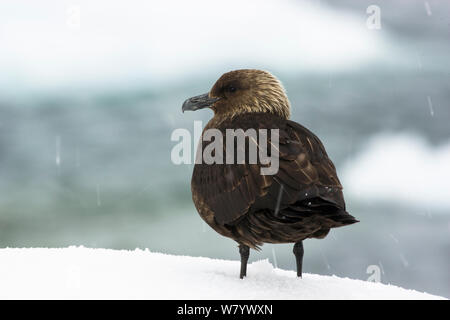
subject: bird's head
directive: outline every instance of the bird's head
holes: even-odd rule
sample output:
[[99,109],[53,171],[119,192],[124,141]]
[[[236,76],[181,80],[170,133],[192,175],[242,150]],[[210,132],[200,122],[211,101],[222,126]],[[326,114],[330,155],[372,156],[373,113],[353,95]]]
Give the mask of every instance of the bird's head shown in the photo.
[[196,110],[206,108],[211,108],[214,112],[216,116],[221,116],[232,117],[240,114],[247,113],[262,112],[271,113],[287,119],[290,115],[290,104],[285,91],[282,85],[278,79],[267,71],[256,70],[252,69],[244,69],[229,72],[222,75],[216,82],[212,88],[208,93],[193,97],[186,100],[183,104],[182,108],[183,112],[187,110]]

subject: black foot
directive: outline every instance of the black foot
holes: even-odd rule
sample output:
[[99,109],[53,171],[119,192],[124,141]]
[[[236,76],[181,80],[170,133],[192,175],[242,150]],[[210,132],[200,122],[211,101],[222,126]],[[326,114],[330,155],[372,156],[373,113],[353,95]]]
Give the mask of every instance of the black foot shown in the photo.
[[239,247],[239,252],[241,257],[241,261],[240,278],[243,279],[246,275],[247,268],[247,264],[249,256],[250,250],[248,246],[240,244]]
[[302,277],[302,266],[304,251],[302,241],[296,242],[293,248],[293,252],[295,256],[296,260],[297,270],[297,275],[298,277]]

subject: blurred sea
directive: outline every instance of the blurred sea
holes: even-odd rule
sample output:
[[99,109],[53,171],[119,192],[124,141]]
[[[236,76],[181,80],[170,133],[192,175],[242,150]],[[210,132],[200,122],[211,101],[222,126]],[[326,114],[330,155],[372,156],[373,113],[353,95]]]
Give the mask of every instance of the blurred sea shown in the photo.
[[[122,92],[108,92],[87,98],[81,94],[56,98],[42,98],[29,105],[12,105],[2,102],[0,108],[0,166],[0,243],[2,247],[58,247],[72,245],[124,249],[143,248],[170,253],[238,259],[235,243],[217,235],[202,223],[192,203],[190,192],[191,165],[173,165],[170,159],[171,148],[176,144],[169,139],[174,128],[193,129],[193,120],[208,121],[211,111],[181,114],[181,104],[184,99],[197,93],[188,86],[178,86],[167,92],[155,93],[150,89]],[[450,91],[441,73],[392,74],[386,71],[375,74],[306,75],[302,77],[279,76],[285,83],[293,108],[292,118],[314,131],[323,141],[338,170],[363,148],[370,137],[380,132],[413,132],[422,136],[434,147],[446,142],[450,137],[449,116]],[[382,281],[429,292],[449,296],[448,279],[450,215],[448,207],[434,212],[405,203],[401,206],[377,201],[364,201],[347,196],[348,209],[362,222],[351,227],[334,230],[324,241],[310,240],[306,242],[306,272],[337,275],[367,279],[366,268],[370,265],[380,265]],[[251,259],[276,259],[278,267],[294,269],[294,261],[290,247],[266,245],[261,253],[252,253]],[[199,81],[207,92],[213,77]],[[430,114],[426,95],[432,96],[434,115]]]
[[[171,149],[176,143],[169,139],[175,128],[193,129],[193,120],[208,121],[212,113],[206,110],[181,114],[181,104],[186,98],[208,91],[220,74],[234,67],[225,63],[216,68],[176,79],[159,86],[135,79],[128,86],[100,87],[63,86],[58,90],[9,95],[14,89],[3,86],[0,91],[0,247],[61,247],[73,245],[121,249],[148,248],[152,251],[227,259],[239,259],[236,243],[218,235],[202,222],[193,205],[190,191],[191,165],[174,165],[170,160]],[[435,23],[427,25],[429,17],[420,0],[412,10],[405,11],[402,2],[381,2],[384,28],[396,39],[402,39],[402,52],[407,54],[393,62],[344,70],[327,69],[316,72],[310,69],[300,72],[283,67],[269,69],[285,84],[292,106],[292,119],[306,126],[320,137],[335,164],[344,187],[348,211],[362,222],[349,227],[333,230],[325,240],[309,240],[305,242],[305,272],[368,279],[375,265],[382,282],[450,297],[450,205],[434,199],[450,198],[450,192],[443,181],[424,180],[411,195],[411,200],[391,201],[401,192],[398,181],[408,183],[408,176],[393,176],[386,180],[385,187],[392,196],[386,199],[367,186],[355,192],[364,180],[363,174],[354,182],[347,173],[359,165],[359,156],[371,151],[369,141],[375,137],[384,137],[387,151],[398,134],[423,140],[431,150],[440,150],[450,142],[450,76],[448,11],[446,16],[432,4]],[[262,252],[251,252],[250,260],[267,259],[281,268],[295,269],[291,245],[264,245]],[[344,1],[341,9],[354,10],[364,23],[369,1]],[[450,164],[429,160],[435,177],[448,177]],[[414,200],[423,196],[424,187],[433,206],[427,207]],[[378,166],[375,155],[369,176],[381,174],[385,168]],[[333,2],[323,1],[321,5],[336,6]],[[430,157],[418,150],[417,157]],[[352,192],[346,193],[346,185],[351,185]],[[4,76],[0,84],[9,83]],[[415,186],[404,185],[411,191]]]

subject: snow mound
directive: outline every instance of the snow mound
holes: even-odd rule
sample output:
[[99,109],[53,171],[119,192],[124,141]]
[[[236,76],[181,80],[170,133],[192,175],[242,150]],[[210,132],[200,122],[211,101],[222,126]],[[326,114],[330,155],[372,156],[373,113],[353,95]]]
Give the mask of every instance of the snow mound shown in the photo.
[[238,279],[239,262],[196,257],[176,256],[151,252],[147,250],[122,251],[105,249],[91,249],[80,247],[70,247],[61,249],[38,248],[34,249],[0,249],[0,299],[7,299],[443,299],[440,297],[388,285],[336,277],[305,274],[303,279],[298,279],[293,271],[287,271],[274,268],[267,260],[251,263],[248,268],[248,277],[243,280]]

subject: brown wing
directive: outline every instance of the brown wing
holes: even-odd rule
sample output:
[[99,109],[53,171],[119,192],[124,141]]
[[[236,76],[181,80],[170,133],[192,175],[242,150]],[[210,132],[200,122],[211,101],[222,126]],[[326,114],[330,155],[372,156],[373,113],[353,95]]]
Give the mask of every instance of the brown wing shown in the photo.
[[[195,164],[192,182],[192,190],[195,195],[194,199],[202,199],[196,203],[198,211],[207,210],[213,212],[215,220],[221,225],[232,224],[248,212],[263,209],[287,212],[294,215],[299,212],[329,205],[345,210],[345,205],[341,191],[342,187],[338,179],[334,165],[328,157],[320,140],[311,132],[297,123],[270,115],[260,113],[244,115],[223,123],[217,128],[225,135],[225,129],[242,129],[246,132],[249,128],[260,129],[279,129],[279,169],[276,175],[261,175],[261,164],[230,164]],[[209,208],[201,208],[204,204]],[[310,203],[303,204],[308,199]],[[207,143],[202,143],[204,148]]]

